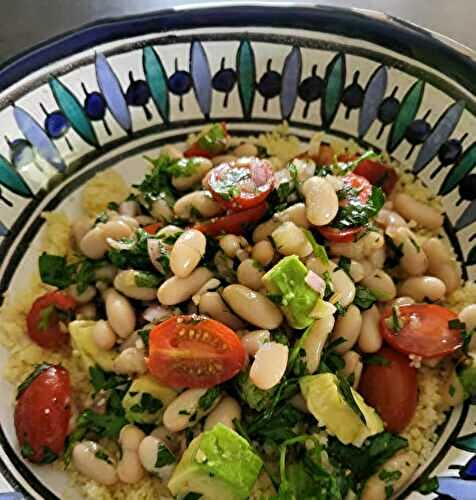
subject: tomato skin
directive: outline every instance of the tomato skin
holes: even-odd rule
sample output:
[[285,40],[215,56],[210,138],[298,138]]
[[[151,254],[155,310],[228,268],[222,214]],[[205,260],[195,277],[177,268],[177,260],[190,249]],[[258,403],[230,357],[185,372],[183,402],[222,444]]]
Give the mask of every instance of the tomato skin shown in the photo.
[[353,228],[343,229],[343,230],[331,227],[332,226],[322,226],[320,227],[315,227],[318,231],[326,240],[337,243],[345,243],[352,242],[357,234],[363,229],[361,226]]
[[165,385],[176,388],[207,388],[224,382],[235,376],[243,367],[245,360],[245,351],[238,336],[229,328],[220,322],[200,316],[193,315],[189,316],[175,316],[157,325],[151,332],[149,338],[149,357],[147,361],[150,373]]
[[[203,136],[199,136],[197,141],[184,151],[184,156],[188,158],[199,156],[204,157],[209,159],[222,153],[226,149],[226,145],[229,135],[227,130],[226,123],[222,122],[222,123],[213,125]],[[205,140],[210,133],[214,128],[221,129],[221,137],[218,139],[210,137],[210,141]],[[204,147],[206,143],[207,147]]]
[[451,354],[463,346],[463,340],[460,329],[450,329],[448,325],[449,321],[457,319],[457,314],[446,308],[435,304],[414,304],[412,305],[399,306],[398,310],[400,319],[403,325],[400,331],[394,332],[389,326],[387,320],[393,312],[389,309],[383,312],[380,322],[380,331],[384,339],[395,349],[403,353],[419,355],[423,358],[430,358],[443,356]]
[[144,231],[151,235],[155,235],[162,226],[162,223],[159,222],[155,223],[149,224],[143,227]]
[[386,430],[396,433],[401,432],[408,424],[414,415],[418,398],[417,383],[417,370],[410,366],[410,360],[404,355],[388,347],[384,347],[375,355],[388,361],[388,365],[378,364],[366,364],[361,375],[358,390],[368,404],[375,408],[382,418],[384,422]]
[[45,365],[44,369],[34,378],[26,388],[19,393],[16,403],[14,417],[15,430],[22,451],[22,455],[30,461],[36,463],[44,463],[51,461],[51,457],[45,456],[45,447],[58,456],[62,454],[71,416],[71,385],[68,371],[59,365]]
[[[27,323],[27,333],[32,340],[43,348],[55,350],[59,349],[68,343],[69,337],[68,333],[63,331],[60,326],[60,321],[57,315],[56,311],[67,313],[73,311],[76,307],[77,303],[72,297],[61,291],[53,291],[45,294],[34,301],[28,314],[26,319]],[[48,318],[46,328],[41,328],[42,318],[42,313],[51,306],[54,307],[54,311]]]
[[217,235],[222,233],[226,233],[238,235],[242,234],[244,230],[244,224],[259,221],[265,214],[267,210],[267,204],[263,203],[255,207],[245,210],[220,217],[213,218],[209,221],[196,224],[194,228],[203,233],[209,235]]
[[[234,211],[246,210],[264,202],[272,190],[274,182],[274,176],[271,164],[267,160],[251,157],[249,158],[241,158],[237,160],[220,164],[208,172],[203,182],[204,186],[209,190],[215,200],[227,209]],[[223,183],[228,186],[227,177],[231,176],[233,171],[248,174],[247,179],[240,182],[232,183],[230,187],[236,188],[236,195],[224,198],[223,191]]]

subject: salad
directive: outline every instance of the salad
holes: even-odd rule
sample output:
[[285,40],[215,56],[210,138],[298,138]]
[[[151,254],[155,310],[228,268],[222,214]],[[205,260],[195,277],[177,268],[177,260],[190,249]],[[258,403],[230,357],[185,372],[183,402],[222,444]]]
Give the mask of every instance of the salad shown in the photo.
[[[39,275],[47,291],[34,299],[24,318],[24,334],[44,358],[18,386],[13,418],[21,454],[29,462],[65,467],[86,498],[162,498],[218,500],[272,499],[287,500],[389,499],[407,483],[436,440],[435,430],[449,409],[476,393],[476,342],[471,339],[476,325],[476,305],[454,299],[465,294],[459,268],[442,232],[443,216],[434,203],[414,191],[409,195],[402,179],[407,175],[385,157],[353,147],[339,149],[317,136],[285,162],[254,138],[245,141],[230,135],[225,124],[212,124],[190,139],[184,151],[166,145],[157,158],[146,158],[151,168],[122,201],[112,201],[92,218],[85,215],[71,221],[71,250],[65,256],[43,251],[38,260]],[[421,486],[425,492],[436,489],[434,477]]]

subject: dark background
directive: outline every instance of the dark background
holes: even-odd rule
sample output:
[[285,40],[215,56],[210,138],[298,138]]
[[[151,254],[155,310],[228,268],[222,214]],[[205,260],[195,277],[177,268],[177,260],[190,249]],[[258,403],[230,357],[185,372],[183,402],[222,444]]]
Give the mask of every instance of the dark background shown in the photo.
[[[38,43],[63,32],[72,30],[95,20],[169,8],[189,4],[197,5],[201,2],[191,0],[0,0],[2,8],[0,15],[0,63]],[[439,32],[456,40],[476,50],[476,0],[326,0],[322,4],[346,7],[350,6],[382,11]],[[298,3],[310,5],[318,2],[302,0]],[[223,0],[224,3],[237,4],[238,2],[231,0]]]

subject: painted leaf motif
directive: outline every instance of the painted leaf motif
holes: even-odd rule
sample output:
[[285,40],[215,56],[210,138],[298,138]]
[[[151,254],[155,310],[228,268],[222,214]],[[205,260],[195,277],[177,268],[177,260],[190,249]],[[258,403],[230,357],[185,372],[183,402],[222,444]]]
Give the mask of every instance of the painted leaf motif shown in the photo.
[[143,49],[143,67],[147,82],[148,82],[152,98],[160,115],[164,122],[169,122],[170,113],[169,104],[169,98],[167,84],[167,76],[164,67],[160,58],[156,52],[152,47],[148,46]]
[[392,152],[396,149],[403,139],[407,129],[416,116],[422,100],[424,91],[424,81],[416,81],[407,92],[403,99],[394,123],[392,125],[389,136],[387,146],[387,151]]
[[345,83],[346,71],[345,58],[343,54],[337,54],[330,63],[326,69],[325,82],[325,88],[321,110],[321,116],[324,127],[329,127],[334,119],[341,101]]
[[472,433],[464,436],[458,437],[454,442],[454,446],[460,449],[471,452],[476,453],[476,433]]
[[74,130],[88,143],[96,147],[99,146],[98,140],[94,129],[83,108],[74,94],[61,82],[57,78],[52,78],[49,82],[50,87],[57,103],[61,110],[70,122]]
[[465,106],[464,101],[458,101],[450,106],[441,116],[428,137],[422,146],[413,167],[414,173],[418,173],[434,158],[442,144],[448,139],[454,130],[458,123]]
[[464,211],[461,215],[456,222],[454,226],[457,231],[469,225],[476,220],[476,200],[472,200],[471,202]]
[[476,141],[465,151],[458,164],[452,168],[447,176],[444,180],[439,192],[440,195],[445,195],[452,191],[467,174],[471,172],[476,165]]
[[466,263],[468,266],[476,264],[476,246],[475,246],[469,251]]
[[437,492],[441,495],[443,495],[439,498],[451,498],[459,500],[474,500],[474,491],[475,486],[474,481],[470,481],[466,480],[456,477],[444,477],[438,476],[438,484],[439,484]]
[[121,127],[127,132],[132,132],[132,125],[130,112],[119,81],[117,77],[104,54],[98,53],[95,61],[96,77],[101,91],[112,114]]
[[244,116],[246,118],[250,118],[252,111],[256,85],[256,69],[254,53],[250,43],[248,40],[242,40],[237,53],[237,60],[236,65],[238,73],[238,86],[240,98]]
[[0,184],[16,194],[26,198],[29,198],[33,197],[33,194],[28,186],[23,179],[18,173],[7,159],[0,155]]
[[288,119],[292,114],[298,94],[298,86],[301,78],[302,60],[300,49],[298,47],[294,47],[288,55],[284,63],[282,77],[280,102],[281,108],[281,114],[284,119]]
[[388,82],[388,74],[386,66],[380,65],[371,76],[364,92],[364,97],[361,110],[359,114],[358,133],[359,137],[363,137],[377,117],[379,107],[384,98]]
[[194,41],[191,46],[190,53],[190,71],[193,81],[194,92],[200,108],[205,117],[209,116],[211,110],[212,94],[212,79],[211,72],[207,56],[202,44],[198,41]]
[[64,172],[66,167],[62,158],[56,146],[43,129],[27,111],[19,107],[14,106],[13,110],[15,121],[25,137],[37,151],[40,155],[60,172]]

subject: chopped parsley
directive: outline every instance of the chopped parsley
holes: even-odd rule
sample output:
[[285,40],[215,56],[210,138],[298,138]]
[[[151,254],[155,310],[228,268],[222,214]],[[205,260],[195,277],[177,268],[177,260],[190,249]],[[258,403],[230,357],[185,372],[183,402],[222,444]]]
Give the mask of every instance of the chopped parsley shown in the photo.
[[451,398],[452,397],[454,396],[456,392],[456,387],[455,389],[454,385],[450,384],[448,391],[448,392]]
[[45,446],[43,448],[43,454],[41,459],[41,463],[44,464],[49,464],[57,460],[58,456],[58,455],[49,448]]
[[397,480],[401,477],[402,473],[401,472],[397,470],[393,471],[389,471],[385,469],[382,469],[378,475],[379,479],[387,483],[390,482]]
[[42,372],[50,368],[52,365],[46,363],[42,363],[37,365],[34,369],[18,387],[17,392],[16,399],[18,399],[21,395],[31,384]]
[[73,267],[67,264],[64,256],[53,255],[43,252],[38,261],[41,280],[45,283],[63,289],[69,286],[73,281],[74,265]]
[[385,366],[389,366],[391,363],[389,360],[382,356],[377,354],[372,354],[364,356],[363,360],[364,364],[371,365]]
[[222,391],[218,385],[207,390],[205,394],[201,396],[198,402],[198,408],[205,412],[209,410],[220,396]]
[[109,464],[112,464],[112,462],[108,454],[103,450],[97,450],[94,456],[100,460],[102,460]]
[[466,329],[466,327],[465,323],[462,322],[458,319],[456,318],[448,321],[448,327],[449,329],[464,330]]
[[350,385],[346,378],[342,376],[338,375],[338,389],[341,395],[344,399],[348,405],[360,419],[365,426],[366,422],[365,416],[356,402]]
[[37,323],[37,326],[40,331],[46,331],[50,327],[51,323],[55,320],[56,316],[56,309],[54,305],[50,305],[40,310],[39,319]]
[[436,493],[439,487],[439,482],[437,477],[436,476],[431,478],[428,477],[420,482],[417,488],[418,492],[424,495],[432,493]]
[[23,457],[27,459],[31,459],[34,455],[35,454],[34,450],[31,445],[27,442],[25,441],[22,445],[20,450]]
[[118,212],[119,210],[119,204],[115,202],[109,202],[107,206],[108,209],[111,210]]
[[351,276],[350,272],[351,260],[351,259],[345,256],[341,256],[339,259],[338,263],[338,267],[344,271],[348,276]]
[[390,251],[390,255],[388,255],[385,261],[385,267],[391,269],[392,269],[398,266],[403,255],[403,242],[398,245],[388,235],[384,235],[385,241],[387,247]]
[[327,265],[329,260],[326,250],[324,246],[317,243],[313,234],[309,230],[303,229],[304,233],[306,237],[310,243],[313,251],[314,256],[322,262],[322,264]]
[[212,125],[201,134],[199,136],[196,143],[199,148],[213,155],[216,155],[224,151],[227,147],[227,133],[225,128],[223,124],[219,123]]
[[353,303],[358,307],[363,310],[369,309],[377,301],[377,297],[375,295],[370,289],[362,285],[356,285],[356,291],[354,301]]
[[151,394],[147,393],[142,393],[141,395],[140,402],[134,405],[129,410],[134,413],[143,413],[154,414],[163,408],[163,404],[161,400],[152,396]]
[[392,312],[390,317],[388,318],[387,323],[389,327],[393,332],[398,333],[402,329],[403,325],[400,315],[399,308],[398,306],[394,305],[392,308]]
[[159,286],[162,282],[162,278],[156,274],[151,272],[143,271],[139,271],[134,273],[134,282],[137,287],[146,288],[155,288]]
[[160,468],[172,464],[176,462],[176,458],[174,454],[161,442],[158,446],[155,467]]

